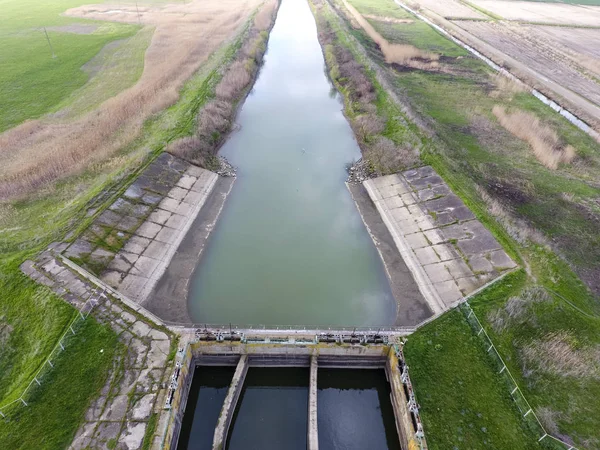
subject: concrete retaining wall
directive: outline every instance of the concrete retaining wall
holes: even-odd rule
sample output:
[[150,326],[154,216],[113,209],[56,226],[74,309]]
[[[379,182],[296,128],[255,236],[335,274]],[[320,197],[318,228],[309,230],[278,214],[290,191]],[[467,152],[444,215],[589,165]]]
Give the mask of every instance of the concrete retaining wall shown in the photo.
[[182,422],[196,366],[194,362],[193,354],[191,349],[188,345],[184,351],[183,355],[179,355],[178,368],[177,366],[173,374],[178,373],[176,380],[171,379],[170,382],[176,384],[170,404],[171,412],[163,436],[163,450],[175,450],[177,447]]
[[239,360],[238,364],[223,405],[215,431],[213,442],[213,450],[221,450],[225,448],[228,434],[232,418],[242,389],[249,365],[247,355],[242,355]]

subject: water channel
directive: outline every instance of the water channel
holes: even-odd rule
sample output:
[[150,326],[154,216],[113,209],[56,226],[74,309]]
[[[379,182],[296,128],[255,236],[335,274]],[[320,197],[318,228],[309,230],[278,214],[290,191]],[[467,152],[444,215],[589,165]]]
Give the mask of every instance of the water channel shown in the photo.
[[306,450],[307,445],[308,398],[309,368],[261,368],[251,367],[248,372],[240,398],[231,425],[227,446],[227,450]]
[[391,292],[382,262],[344,183],[346,176],[345,166],[361,156],[350,127],[342,113],[342,102],[327,78],[315,22],[306,0],[283,0],[269,42],[265,62],[252,92],[245,102],[237,118],[238,131],[231,136],[220,152],[238,168],[238,177],[191,282],[188,302],[189,312],[193,320],[201,323],[343,325],[350,326],[391,325],[396,318],[396,304]]
[[[383,369],[318,369],[317,413],[319,449],[324,450],[400,450],[393,409],[390,400],[390,388]],[[251,367],[248,371],[240,397],[230,426],[226,448],[230,450],[305,450],[307,446],[309,368],[267,368]],[[214,431],[235,367],[201,367],[196,368],[187,404],[178,444],[178,450],[211,450],[213,442]]]
[[235,367],[198,367],[195,371],[182,423],[177,449],[182,450],[190,449],[199,450],[212,450],[214,432],[227,392],[235,371]]
[[400,450],[399,440],[396,430],[393,408],[389,399],[390,389],[383,370],[320,369],[318,375],[318,392],[317,396],[318,412],[319,450],[360,450],[364,449],[377,450]]

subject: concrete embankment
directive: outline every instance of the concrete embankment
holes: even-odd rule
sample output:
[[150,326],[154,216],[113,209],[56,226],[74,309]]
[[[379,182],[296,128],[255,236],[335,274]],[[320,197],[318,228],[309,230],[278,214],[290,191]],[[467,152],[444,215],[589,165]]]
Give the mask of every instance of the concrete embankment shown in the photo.
[[430,309],[437,315],[454,306],[466,296],[517,266],[489,231],[479,222],[468,208],[450,189],[431,167],[427,166],[397,174],[366,180],[363,184],[393,239],[398,252],[405,261]]
[[[218,196],[223,191],[228,192],[235,178],[223,178],[212,172],[193,165],[176,157],[163,153],[153,161],[111,205],[97,216],[89,228],[71,244],[66,244],[62,256],[91,272],[129,301],[146,307],[150,294],[167,269],[174,270],[170,265],[177,251],[209,199],[219,198],[223,203],[225,195]],[[212,228],[220,211],[220,207],[210,210],[216,212],[204,234],[204,240]],[[219,194],[211,195],[216,188]],[[160,313],[166,310],[155,309]]]

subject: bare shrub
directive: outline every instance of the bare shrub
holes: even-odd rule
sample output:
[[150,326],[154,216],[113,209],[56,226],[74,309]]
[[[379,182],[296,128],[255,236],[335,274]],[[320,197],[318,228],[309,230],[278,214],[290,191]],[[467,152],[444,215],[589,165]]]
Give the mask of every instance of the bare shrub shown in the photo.
[[560,140],[556,132],[546,125],[542,124],[535,115],[521,111],[517,111],[509,114],[504,107],[497,105],[493,107],[493,112],[503,127],[520,139],[525,140],[531,147],[537,159],[545,166],[551,169],[556,169],[560,163],[569,163],[576,157],[576,150],[570,145],[565,146]]
[[244,61],[235,61],[230,67],[220,82],[217,86],[215,91],[218,98],[228,100],[232,100],[239,96],[249,83],[251,79],[251,76]]
[[272,0],[264,5],[255,18],[254,27],[249,30],[235,61],[229,66],[220,82],[215,89],[216,99],[212,100],[205,104],[198,114],[196,134],[176,140],[169,145],[167,151],[202,167],[211,168],[216,164],[216,153],[225,133],[230,129],[234,114],[233,106],[241,97],[245,90],[249,85],[266,49],[266,40],[268,36],[266,29],[270,28],[278,1]]
[[[333,52],[335,60],[334,64],[330,64],[332,68],[331,73],[332,77],[337,74],[337,80],[350,87],[352,99],[359,102],[364,105],[369,104],[376,100],[376,93],[373,85],[365,73],[364,67],[355,60],[351,52],[343,46],[336,46]],[[328,57],[328,51],[325,56]]]
[[570,331],[561,330],[547,334],[543,339],[533,340],[519,351],[524,373],[534,373],[538,371],[562,377],[585,378],[600,379],[600,345],[584,347]]
[[277,7],[277,0],[270,0],[263,5],[255,17],[254,23],[254,27],[259,31],[263,31],[269,29],[273,21],[275,12]]
[[249,30],[249,35],[242,47],[241,53],[247,57],[249,61],[252,61],[258,64],[262,59],[266,50],[267,32],[264,31],[259,33],[256,29]]
[[374,135],[380,134],[385,128],[385,121],[381,118],[375,114],[368,113],[360,116],[356,118],[354,122],[356,131],[358,135],[359,139],[367,140]]
[[561,419],[563,415],[561,412],[555,411],[548,407],[539,407],[535,409],[535,413],[542,425],[548,433],[554,436],[559,435],[559,428],[556,422]]
[[168,152],[176,156],[186,159],[192,158],[198,151],[202,144],[201,140],[198,136],[194,135],[180,138],[170,143],[167,148]]
[[379,136],[374,144],[369,147],[365,153],[365,158],[371,163],[373,172],[380,175],[394,173],[415,165],[418,160],[418,157],[413,149],[408,147],[399,147],[395,145],[393,141],[383,136]]
[[536,286],[522,290],[519,295],[509,298],[504,307],[491,311],[488,315],[488,320],[496,332],[500,333],[512,324],[525,322],[534,318],[530,308],[532,304],[546,302],[550,300],[549,294],[541,287]]
[[219,100],[214,100],[207,103],[200,113],[198,120],[198,129],[201,134],[210,135],[215,132],[221,133],[227,130],[230,124],[230,118],[232,114],[232,106],[227,102]]

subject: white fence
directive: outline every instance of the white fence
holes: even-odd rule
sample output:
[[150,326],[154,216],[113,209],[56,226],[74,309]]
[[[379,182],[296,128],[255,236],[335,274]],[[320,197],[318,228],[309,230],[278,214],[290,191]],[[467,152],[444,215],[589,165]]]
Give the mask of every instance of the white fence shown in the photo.
[[543,443],[547,448],[566,450],[578,450],[573,446],[549,434],[542,424],[524,395],[513,376],[500,355],[491,339],[468,302],[464,302],[460,307],[465,316],[467,321],[477,336],[481,339],[487,350],[488,354],[495,363],[499,374],[501,374],[507,388],[521,413],[523,418],[529,426],[539,437],[538,441]]
[[46,359],[41,365],[27,386],[18,398],[0,407],[0,417],[6,418],[10,409],[19,405],[24,406],[28,406],[28,398],[34,388],[41,386],[45,375],[54,368],[53,362],[66,347],[71,337],[76,334],[77,330],[80,326],[87,318],[100,299],[105,297],[104,291],[95,290],[88,300],[78,311],[76,315],[69,324]]

